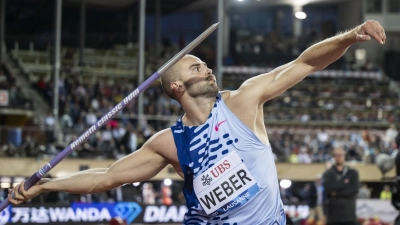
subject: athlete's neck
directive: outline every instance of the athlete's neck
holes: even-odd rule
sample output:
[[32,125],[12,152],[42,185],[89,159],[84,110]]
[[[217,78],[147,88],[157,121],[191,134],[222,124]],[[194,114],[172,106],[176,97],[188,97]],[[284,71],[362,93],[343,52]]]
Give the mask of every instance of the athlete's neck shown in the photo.
[[216,99],[216,97],[211,97],[213,98],[191,98],[186,101],[181,101],[181,105],[185,113],[182,119],[183,124],[187,126],[196,126],[204,124],[207,120],[215,103]]

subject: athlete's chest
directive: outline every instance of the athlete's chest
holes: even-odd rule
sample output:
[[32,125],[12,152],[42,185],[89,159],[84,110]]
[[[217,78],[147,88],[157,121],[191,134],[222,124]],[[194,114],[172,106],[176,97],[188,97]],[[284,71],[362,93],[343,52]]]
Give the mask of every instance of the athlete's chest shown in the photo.
[[186,147],[185,151],[188,155],[190,160],[189,159],[188,165],[192,171],[194,176],[195,176],[213,166],[216,162],[224,157],[231,152],[237,150],[241,138],[240,132],[235,127],[236,121],[232,118],[217,110],[214,110],[211,114],[206,124],[196,127],[183,127],[183,137]]

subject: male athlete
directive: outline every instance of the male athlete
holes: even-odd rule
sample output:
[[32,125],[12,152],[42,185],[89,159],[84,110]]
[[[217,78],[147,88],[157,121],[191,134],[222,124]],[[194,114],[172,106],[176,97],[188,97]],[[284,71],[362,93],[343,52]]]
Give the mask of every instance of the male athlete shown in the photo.
[[17,204],[30,199],[43,192],[52,191],[61,191],[79,194],[93,193],[106,191],[124,184],[149,180],[170,163],[185,181],[183,189],[188,209],[185,218],[184,224],[253,225],[285,225],[285,216],[279,192],[277,173],[264,123],[263,103],[279,95],[312,73],[322,69],[342,56],[351,45],[357,42],[369,41],[373,37],[378,43],[383,44],[386,38],[384,30],[377,21],[367,21],[358,27],[318,43],[308,48],[295,60],[277,68],[269,73],[259,75],[245,81],[237,90],[220,92],[211,69],[200,59],[191,55],[187,55],[161,77],[163,88],[170,97],[178,100],[186,113],[172,127],[161,131],[153,136],[137,151],[119,160],[108,168],[89,170],[72,174],[65,177],[42,181],[27,191],[23,190],[23,183],[15,187],[15,197],[8,196],[11,203]]

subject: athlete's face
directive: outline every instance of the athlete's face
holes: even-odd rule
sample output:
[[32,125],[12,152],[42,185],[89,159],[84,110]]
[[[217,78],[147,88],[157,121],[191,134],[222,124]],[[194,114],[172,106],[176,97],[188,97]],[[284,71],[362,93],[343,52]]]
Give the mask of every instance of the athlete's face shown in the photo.
[[208,68],[206,64],[198,58],[194,56],[190,55],[186,55],[179,63],[181,71],[183,84],[187,92],[190,96],[194,98],[201,97],[213,97],[217,96],[218,92],[218,88],[215,77],[212,73],[212,70]]

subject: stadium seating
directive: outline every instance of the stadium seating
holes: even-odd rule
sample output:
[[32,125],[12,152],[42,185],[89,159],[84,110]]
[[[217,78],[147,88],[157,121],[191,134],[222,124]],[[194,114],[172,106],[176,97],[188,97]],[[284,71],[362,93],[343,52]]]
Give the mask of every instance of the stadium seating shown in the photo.
[[[323,162],[330,159],[331,149],[340,145],[348,151],[347,160],[373,162],[375,155],[381,152],[389,153],[394,149],[390,141],[379,141],[385,139],[385,130],[399,118],[399,103],[392,100],[399,94],[389,89],[390,81],[383,77],[381,71],[359,71],[325,70],[312,75],[283,94],[265,104],[264,113],[267,129],[279,159],[294,163]],[[85,63],[80,66],[78,49],[70,48],[62,48],[62,73],[60,87],[60,123],[64,131],[64,145],[71,141],[131,92],[137,84],[136,63],[137,58],[135,47],[117,46],[111,49],[85,49],[84,55]],[[133,151],[157,130],[170,126],[182,112],[177,102],[168,98],[163,92],[160,86],[157,82],[144,92],[144,112],[147,121],[138,121],[136,103],[132,103],[124,109],[122,114],[116,115],[115,121],[109,124],[110,127],[102,130],[81,147],[78,157],[91,157],[95,154],[113,157]],[[12,55],[33,84],[51,104],[51,54],[47,52],[13,50]],[[231,89],[237,88],[246,79],[254,75],[269,71],[273,68],[226,66],[224,70],[224,87]],[[158,59],[150,56],[151,49],[146,52],[146,67],[145,76],[151,75],[164,59]],[[131,137],[139,141],[135,147],[127,146]],[[321,130],[326,130],[325,138],[321,141]],[[174,48],[166,51],[173,52]],[[376,141],[369,141],[365,139],[372,139]],[[165,58],[169,57],[167,52]]]

